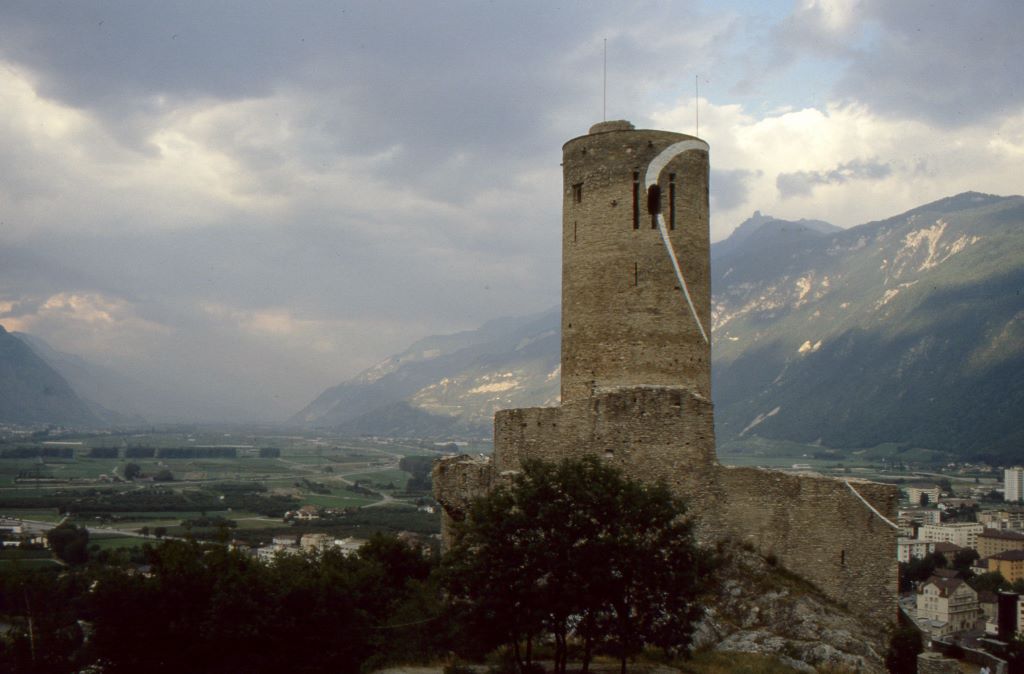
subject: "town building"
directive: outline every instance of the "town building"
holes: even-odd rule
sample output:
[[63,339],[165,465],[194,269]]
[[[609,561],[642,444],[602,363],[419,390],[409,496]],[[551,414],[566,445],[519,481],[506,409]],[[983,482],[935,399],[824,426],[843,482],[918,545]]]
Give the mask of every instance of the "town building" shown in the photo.
[[1011,550],[1024,550],[1024,533],[1008,530],[986,529],[977,537],[977,549],[979,556],[983,558]]
[[[911,505],[933,505],[939,503],[941,492],[939,486],[931,483],[918,482],[905,485],[904,490]],[[927,497],[923,502],[922,497]]]
[[898,510],[897,518],[898,522],[901,526],[920,525],[936,525],[941,523],[941,511],[936,508],[906,508]]
[[314,552],[318,553],[324,551],[331,542],[332,537],[324,533],[308,533],[301,536],[299,543],[300,549],[304,552]]
[[987,567],[989,572],[998,572],[1008,581],[1013,583],[1024,579],[1024,550],[1011,550],[993,555],[986,559]]
[[925,557],[933,552],[935,543],[933,543],[914,538],[904,537],[897,538],[897,559],[903,563],[908,563],[914,559],[920,559]]
[[335,547],[340,550],[343,555],[347,557],[356,555],[360,549],[367,541],[363,539],[358,539],[351,537],[347,537],[343,539],[335,539],[332,544]]
[[1017,466],[1017,467],[1008,468],[1004,470],[1004,500],[1008,502],[1019,502],[1024,501],[1024,467]]
[[981,615],[977,592],[961,579],[932,576],[916,590],[916,615],[918,623],[932,638],[941,638],[956,633],[972,629]]
[[983,532],[984,528],[981,524],[974,522],[957,522],[945,524],[921,526],[918,530],[918,538],[925,541],[937,543],[941,542],[952,543],[961,547],[976,548],[978,536]]
[[995,592],[987,591],[979,591],[978,596],[979,608],[987,622],[995,622],[998,614],[998,598]]
[[990,529],[1018,531],[1024,531],[1024,508],[1010,508],[1012,509],[992,510],[979,511],[976,515],[977,521]]
[[934,544],[933,553],[941,554],[948,564],[952,564],[957,554],[967,548],[948,542],[938,542]]

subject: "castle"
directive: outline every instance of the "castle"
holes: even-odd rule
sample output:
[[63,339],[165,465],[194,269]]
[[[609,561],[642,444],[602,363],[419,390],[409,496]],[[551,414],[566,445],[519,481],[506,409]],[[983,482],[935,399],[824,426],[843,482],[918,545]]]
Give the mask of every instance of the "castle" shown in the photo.
[[451,522],[464,517],[469,499],[484,494],[529,457],[551,461],[594,453],[635,479],[665,482],[686,501],[702,542],[730,539],[748,543],[865,618],[887,624],[895,619],[897,590],[896,525],[892,523],[899,495],[895,487],[871,482],[793,475],[769,470],[720,466],[716,458],[711,394],[709,190],[709,147],[697,137],[662,131],[634,129],[628,121],[596,123],[587,135],[571,139],[563,147],[561,406],[504,410],[495,414],[493,458],[452,457],[439,461],[434,468],[435,495],[443,507],[443,530],[449,535]]

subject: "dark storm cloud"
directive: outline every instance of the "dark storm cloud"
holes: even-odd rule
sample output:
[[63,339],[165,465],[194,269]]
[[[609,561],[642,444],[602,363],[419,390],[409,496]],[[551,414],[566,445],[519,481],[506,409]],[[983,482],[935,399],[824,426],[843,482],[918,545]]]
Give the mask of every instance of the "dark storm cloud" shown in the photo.
[[823,62],[840,69],[841,77],[822,80],[823,90],[832,99],[868,105],[876,113],[924,120],[949,127],[973,124],[1020,111],[1024,102],[1024,77],[1019,66],[1024,59],[1024,43],[1010,26],[1024,26],[1024,4],[1015,0],[989,0],[982,2],[935,2],[931,0],[864,0],[858,3],[802,2],[788,17],[764,30],[765,39],[753,49],[755,55],[737,89],[770,91],[770,85],[785,71],[801,67],[816,77]]
[[[531,132],[548,124],[545,115],[580,98],[584,84],[580,78],[566,78],[558,67],[565,56],[565,30],[583,37],[608,17],[609,8],[481,3],[467,2],[439,6],[413,2],[353,3],[350,7],[334,2],[264,4],[255,12],[251,3],[71,3],[56,11],[49,4],[6,2],[0,12],[4,40],[0,40],[0,56],[30,69],[39,79],[41,94],[101,115],[112,129],[141,143],[149,120],[179,106],[204,99],[239,100],[282,92],[315,102],[309,122],[321,125],[334,143],[328,150],[357,153],[404,140],[416,162],[464,147],[494,146],[507,155],[548,147],[546,138]],[[593,44],[596,64],[601,45]]]
[[866,103],[879,112],[924,119],[950,126],[974,123],[1021,110],[1024,105],[1024,45],[1019,30],[1007,28],[1024,26],[1024,4],[1016,0],[991,0],[984,2],[950,2],[873,0],[866,5],[869,36],[838,86],[838,94]]
[[778,174],[776,181],[776,186],[783,198],[810,195],[815,187],[821,185],[837,185],[856,180],[876,180],[884,178],[891,174],[892,168],[887,164],[876,161],[854,160],[840,164],[836,168],[826,171],[804,171]]

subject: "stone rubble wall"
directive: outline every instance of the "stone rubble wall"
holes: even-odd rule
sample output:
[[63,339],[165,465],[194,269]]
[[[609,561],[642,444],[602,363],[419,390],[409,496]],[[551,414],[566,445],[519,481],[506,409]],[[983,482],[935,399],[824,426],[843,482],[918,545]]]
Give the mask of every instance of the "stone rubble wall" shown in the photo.
[[[895,619],[897,577],[896,532],[865,505],[841,479],[793,474],[754,468],[735,468],[719,466],[714,454],[712,403],[684,388],[651,386],[598,391],[595,397],[573,401],[558,408],[530,408],[499,411],[495,418],[495,446],[493,462],[462,457],[440,461],[434,471],[435,489],[448,517],[460,518],[470,498],[486,493],[500,476],[515,472],[526,458],[556,461],[592,453],[619,467],[629,478],[651,482],[664,481],[687,502],[700,541],[735,540],[751,545],[764,556],[773,556],[781,566],[819,587],[827,596],[868,618],[886,623]],[[876,509],[891,520],[895,515],[899,492],[893,486],[856,480],[851,486]]]
[[918,674],[960,674],[961,671],[956,660],[947,658],[938,653],[932,652],[921,652],[917,658],[917,670]]
[[[832,599],[878,621],[889,622],[895,620],[898,566],[895,553],[897,532],[874,513],[839,479],[807,475],[794,475],[765,469],[717,467],[715,481],[722,496],[712,516],[705,519],[702,527],[715,538],[732,538],[751,544],[764,556],[774,556],[782,566],[814,584]],[[858,481],[851,484],[875,509],[890,519],[894,517],[898,503],[898,490],[890,485]]]

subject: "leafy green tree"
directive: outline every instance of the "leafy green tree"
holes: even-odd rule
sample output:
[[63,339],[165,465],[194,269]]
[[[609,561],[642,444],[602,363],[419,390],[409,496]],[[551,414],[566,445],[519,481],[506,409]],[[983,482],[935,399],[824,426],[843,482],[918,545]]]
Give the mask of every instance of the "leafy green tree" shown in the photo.
[[976,550],[970,548],[966,548],[957,552],[954,557],[952,567],[958,571],[958,575],[963,578],[968,578],[972,577],[971,566],[980,556]]
[[627,660],[648,644],[685,654],[699,610],[696,600],[709,566],[704,555],[695,547],[690,524],[684,517],[684,507],[663,484],[653,486],[626,479],[618,470],[592,457],[552,464],[529,460],[509,484],[472,503],[468,519],[458,527],[457,541],[445,562],[445,578],[453,604],[475,639],[492,647],[507,642],[523,672],[532,665],[532,644],[543,633],[555,640],[555,672],[566,672],[568,639],[574,635],[582,644],[582,671],[587,671],[594,652],[608,652],[618,657],[624,673]]
[[913,559],[908,563],[900,563],[899,568],[900,592],[908,592],[912,590],[915,584],[927,580],[934,572],[936,568],[945,568],[948,564],[946,558],[940,553],[933,553],[920,558]]
[[141,475],[141,468],[138,464],[134,463],[127,463],[124,468],[124,476],[126,480],[133,480]]
[[894,674],[917,674],[917,656],[923,649],[921,634],[915,627],[908,625],[901,625],[896,629],[891,638],[888,650],[885,657],[885,664],[888,671]]
[[63,523],[47,532],[47,539],[50,547],[57,558],[71,565],[77,565],[84,564],[88,559],[89,534],[87,529],[70,523]]
[[985,591],[994,592],[1008,588],[1009,584],[999,571],[988,572],[971,577],[967,579],[969,585],[979,592]]

